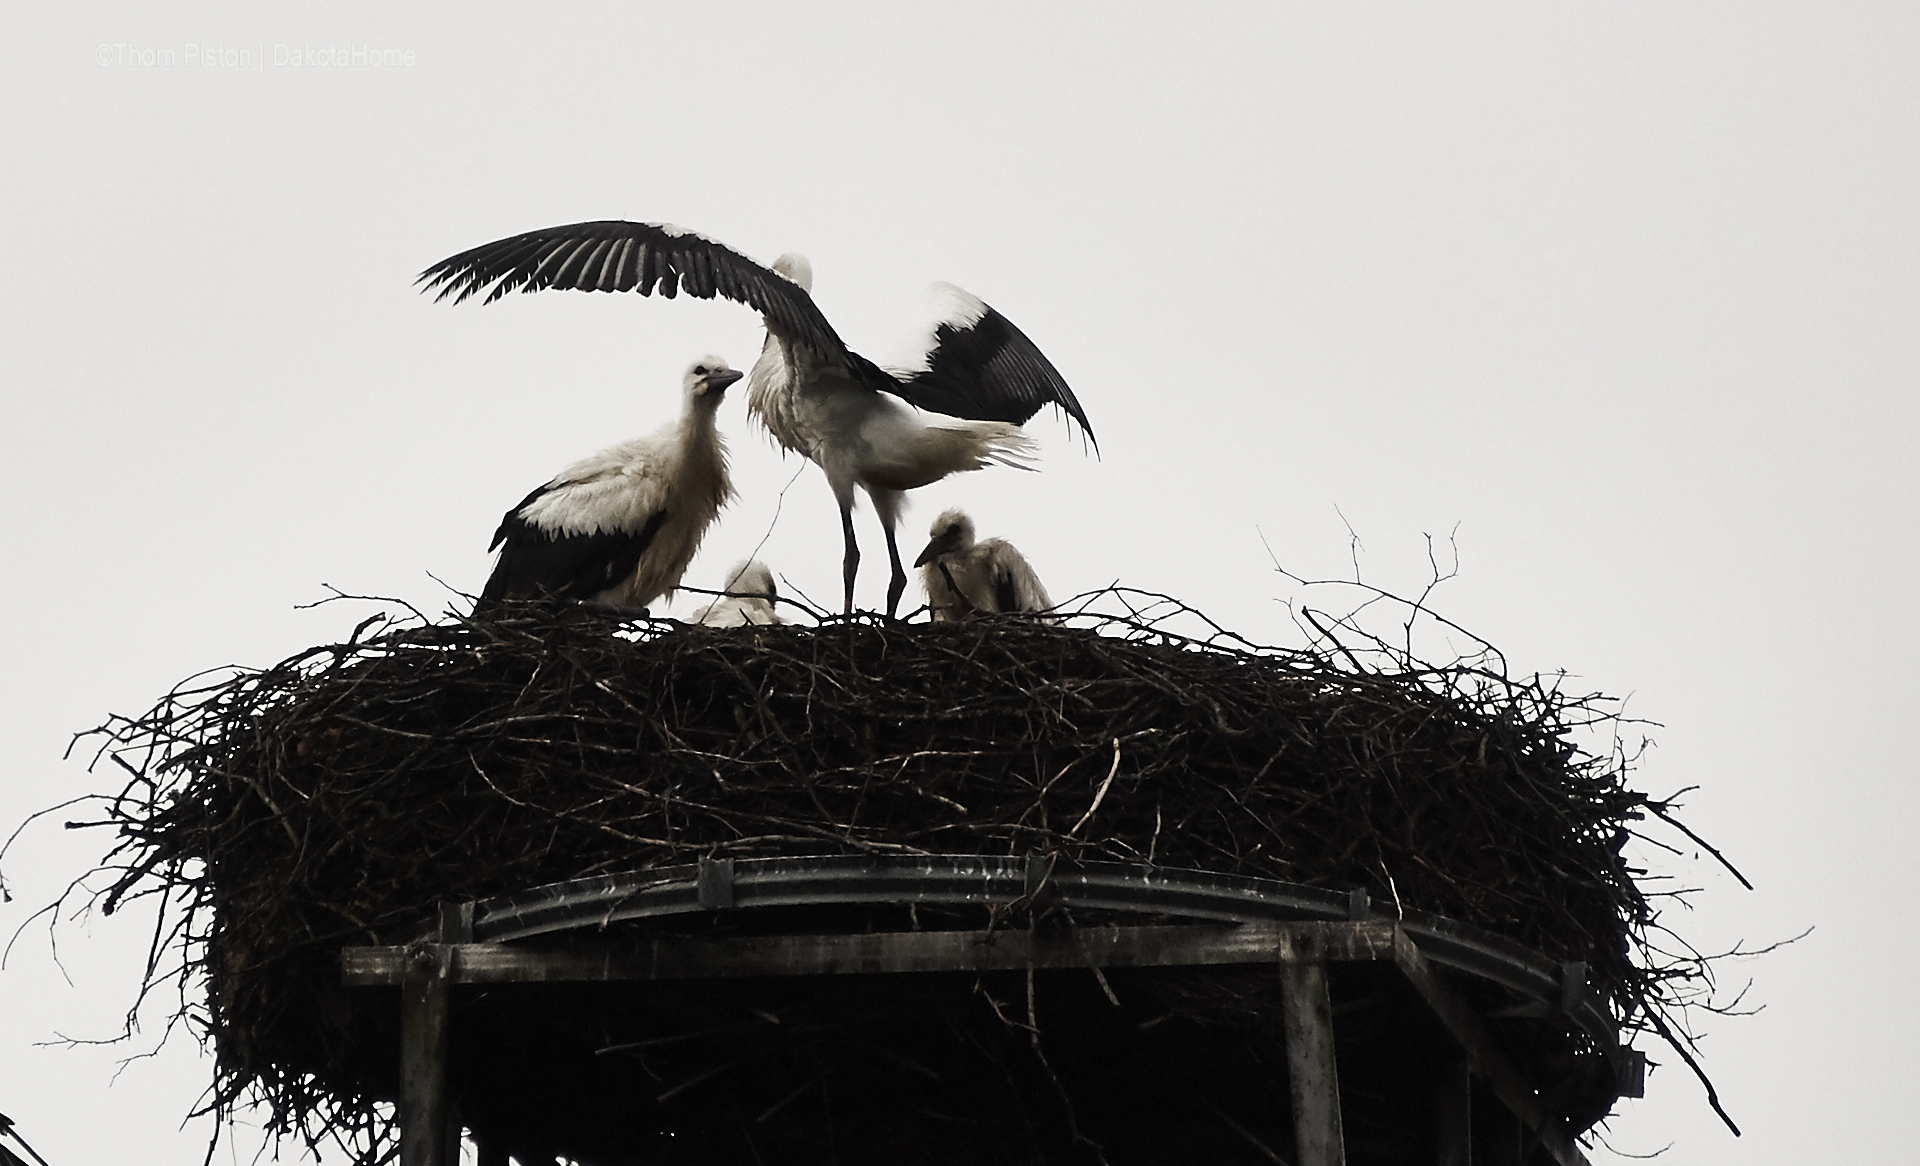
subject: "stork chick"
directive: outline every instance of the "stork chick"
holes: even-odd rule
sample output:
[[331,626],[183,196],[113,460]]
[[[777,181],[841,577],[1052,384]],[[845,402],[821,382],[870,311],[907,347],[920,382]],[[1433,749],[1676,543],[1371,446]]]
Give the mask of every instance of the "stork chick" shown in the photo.
[[724,443],[714,418],[728,387],[743,376],[718,357],[708,356],[694,363],[683,377],[684,407],[680,418],[651,434],[610,447],[567,468],[506,513],[489,546],[501,553],[475,610],[483,612],[504,600],[547,595],[627,608],[641,608],[673,592],[718,511],[733,497]]
[[723,590],[729,594],[710,603],[694,614],[691,622],[714,627],[728,627],[778,624],[784,622],[774,609],[777,594],[772,573],[762,561],[754,560],[738,564],[730,570]]
[[934,622],[955,622],[976,614],[1050,611],[1054,606],[1039,578],[1024,556],[1008,542],[996,538],[977,543],[973,521],[960,509],[948,509],[937,518],[930,529],[931,540],[915,561],[928,594]]

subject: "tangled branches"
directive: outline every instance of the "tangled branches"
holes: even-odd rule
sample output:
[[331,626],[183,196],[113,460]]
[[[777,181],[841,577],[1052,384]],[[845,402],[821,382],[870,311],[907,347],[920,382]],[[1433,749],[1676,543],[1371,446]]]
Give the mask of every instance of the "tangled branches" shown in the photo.
[[149,987],[173,976],[186,1006],[202,980],[219,1070],[213,1108],[264,1096],[283,1128],[315,1134],[314,1116],[355,1131],[368,1156],[383,1134],[371,1104],[387,1086],[378,1037],[337,982],[340,945],[391,941],[437,900],[481,898],[547,882],[715,856],[887,853],[1030,854],[1199,868],[1349,889],[1479,924],[1553,957],[1585,961],[1623,1022],[1659,1024],[1693,969],[1651,955],[1644,940],[1656,914],[1619,853],[1648,802],[1627,787],[1620,755],[1583,751],[1575,736],[1613,717],[1609,703],[1478,662],[1427,668],[1405,658],[1253,648],[1202,622],[1194,637],[1166,631],[1170,600],[1108,592],[1125,610],[1098,615],[1088,603],[1067,625],[1013,620],[926,626],[856,618],[822,625],[713,629],[661,621],[623,624],[585,608],[514,607],[487,621],[403,624],[305,652],[265,670],[218,676],[177,689],[146,714],[109,723],[104,752],[131,774],[103,818],[120,832],[107,908],[144,895],[161,902]]

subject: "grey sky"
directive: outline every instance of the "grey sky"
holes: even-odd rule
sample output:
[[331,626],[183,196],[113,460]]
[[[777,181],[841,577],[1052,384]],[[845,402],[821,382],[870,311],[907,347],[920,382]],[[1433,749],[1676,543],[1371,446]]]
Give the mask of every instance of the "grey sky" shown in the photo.
[[[1894,1160],[1904,1153],[1920,1021],[1899,1001],[1919,948],[1896,906],[1914,889],[1914,553],[1920,286],[1920,18],[1909,4],[1622,5],[575,5],[559,11],[356,5],[9,6],[0,13],[0,379],[8,546],[0,822],[113,780],[59,760],[68,736],[206,666],[266,663],[345,630],[364,610],[293,611],[331,584],[439,607],[485,580],[487,538],[503,509],[568,461],[672,416],[685,363],[711,350],[742,368],[758,350],[758,319],[738,305],[558,293],[455,308],[416,294],[410,280],[431,261],[504,234],[592,217],[680,222],[764,259],[796,249],[813,259],[816,297],[855,348],[887,352],[932,279],[955,281],[1016,320],[1070,379],[1102,440],[1097,461],[1042,414],[1043,471],[967,474],[915,494],[904,544],[950,504],[1024,548],[1057,597],[1115,581],[1176,594],[1258,640],[1296,640],[1262,536],[1293,571],[1345,574],[1351,521],[1372,582],[1418,586],[1427,534],[1457,530],[1463,570],[1438,603],[1526,669],[1566,669],[1662,724],[1639,780],[1655,793],[1697,784],[1686,816],[1759,884],[1751,895],[1690,855],[1663,868],[1703,890],[1686,932],[1705,948],[1816,933],[1753,967],[1762,1016],[1713,1023],[1706,1061],[1748,1136],[1725,1136],[1682,1066],[1666,1066],[1608,1128],[1614,1146],[1695,1164]],[[122,1051],[41,1048],[55,1034],[107,1036],[131,996],[141,919],[73,927],[60,945],[70,987],[31,928],[0,975],[0,1104],[56,1166],[115,1160],[198,1163],[207,1130],[176,1127],[210,1072],[184,1041],[110,1079]],[[837,594],[840,538],[822,478],[748,428],[739,394],[721,412],[741,492],[687,577],[702,586],[756,546],[780,575],[821,603]],[[9,933],[107,841],[41,828],[7,861]],[[879,604],[885,576],[870,557],[860,598]],[[377,67],[355,49],[413,54]]]

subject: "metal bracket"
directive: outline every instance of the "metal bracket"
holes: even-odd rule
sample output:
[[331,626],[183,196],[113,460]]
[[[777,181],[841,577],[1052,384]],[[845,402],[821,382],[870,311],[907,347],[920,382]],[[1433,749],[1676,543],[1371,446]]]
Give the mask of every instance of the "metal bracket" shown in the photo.
[[1619,1092],[1622,1097],[1641,1098],[1645,1097],[1645,1080],[1647,1069],[1646,1053],[1638,1049],[1625,1049],[1619,1066],[1620,1072],[1618,1083]]
[[1042,895],[1047,889],[1048,881],[1053,869],[1054,856],[1035,853],[1027,855],[1024,874],[1024,895],[1030,904],[1037,905]]
[[699,860],[696,878],[696,893],[699,907],[709,910],[729,909],[735,906],[734,885],[734,860],[730,858],[714,859],[704,857]]
[[1559,1005],[1561,1012],[1570,1015],[1574,1013],[1585,997],[1588,965],[1583,961],[1565,961],[1560,964],[1560,986]]
[[442,901],[439,905],[436,923],[436,941],[443,944],[463,944],[473,942],[475,906],[473,902],[452,902]]

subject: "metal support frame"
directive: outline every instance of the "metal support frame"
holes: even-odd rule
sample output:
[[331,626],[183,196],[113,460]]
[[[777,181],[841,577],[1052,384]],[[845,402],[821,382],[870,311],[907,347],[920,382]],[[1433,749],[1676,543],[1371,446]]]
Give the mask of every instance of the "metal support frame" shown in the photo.
[[[731,860],[561,884],[479,903],[445,904],[426,935],[405,946],[343,948],[343,980],[350,986],[399,986],[402,1012],[401,1166],[454,1166],[459,1145],[446,1082],[452,984],[641,981],[699,978],[1276,963],[1281,980],[1299,1166],[1342,1166],[1345,1162],[1328,980],[1328,962],[1391,961],[1465,1056],[1435,1083],[1441,1166],[1471,1166],[1471,1076],[1481,1077],[1524,1130],[1560,1166],[1585,1166],[1585,1158],[1473,1009],[1438,977],[1432,961],[1484,976],[1564,1012],[1620,1063],[1635,1064],[1587,983],[1584,964],[1557,965],[1500,939],[1441,917],[1407,912],[1394,919],[1375,918],[1364,892],[1340,893],[1255,879],[1104,864],[934,856],[928,858]],[[539,950],[514,941],[628,920],[764,906],[914,902],[991,904],[1043,899],[1048,903],[1179,916],[1204,922],[1174,925],[1080,926],[1061,933],[1001,930],[712,937],[656,934],[613,946]]]
[[[655,936],[618,948],[544,950],[486,943],[441,946],[452,982],[466,984],[641,981],[805,975],[880,974],[1105,967],[1188,966],[1270,963],[1298,942],[1309,942],[1339,960],[1391,959],[1396,945],[1396,927],[1388,920],[1335,926],[1319,923],[1116,927],[1094,926],[1051,935],[1022,931],[942,931],[726,937]],[[348,987],[406,984],[415,946],[404,947],[354,947],[343,950],[343,978]]]
[[1231,923],[1310,920],[1357,921],[1386,918],[1397,922],[1429,960],[1493,981],[1557,1014],[1564,1010],[1606,1056],[1625,1066],[1617,1040],[1617,1026],[1603,997],[1580,979],[1579,990],[1569,993],[1569,977],[1560,964],[1490,932],[1438,915],[1411,910],[1382,912],[1362,890],[1343,892],[1267,879],[1115,863],[1068,863],[1043,856],[1000,858],[969,855],[916,855],[719,860],[557,883],[472,904],[474,939],[491,944],[558,932],[602,928],[613,923],[700,913],[717,908],[723,895],[737,908],[846,904],[992,905],[1030,899],[1064,907],[1138,912]]

